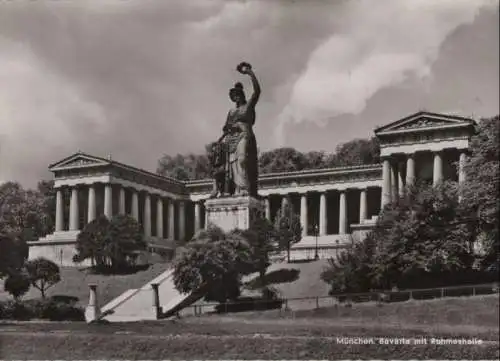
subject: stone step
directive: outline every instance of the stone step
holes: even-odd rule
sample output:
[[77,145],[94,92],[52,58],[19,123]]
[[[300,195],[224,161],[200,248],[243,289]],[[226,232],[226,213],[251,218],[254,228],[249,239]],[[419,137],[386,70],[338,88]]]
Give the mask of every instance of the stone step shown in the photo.
[[160,275],[147,283],[139,289],[130,289],[101,308],[103,312],[112,310],[114,312],[104,318],[109,321],[120,322],[155,319],[155,313],[153,307],[153,292],[151,284],[158,284],[159,299],[163,312],[170,310],[189,296],[181,294],[176,290],[173,280],[173,269],[168,269]]

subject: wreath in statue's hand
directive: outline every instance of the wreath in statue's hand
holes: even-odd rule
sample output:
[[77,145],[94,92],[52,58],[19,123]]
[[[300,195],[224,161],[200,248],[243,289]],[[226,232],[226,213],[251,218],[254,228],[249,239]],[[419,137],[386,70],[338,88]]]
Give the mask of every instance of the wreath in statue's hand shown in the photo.
[[252,68],[250,64],[246,62],[242,62],[237,66],[236,70],[241,73],[244,74],[248,74],[252,69]]

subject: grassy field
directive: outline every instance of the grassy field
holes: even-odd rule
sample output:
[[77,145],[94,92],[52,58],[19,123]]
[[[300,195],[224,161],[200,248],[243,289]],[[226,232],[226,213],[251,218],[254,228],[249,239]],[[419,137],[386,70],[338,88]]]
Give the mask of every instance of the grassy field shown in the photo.
[[[304,319],[353,320],[372,323],[404,325],[428,325],[432,324],[445,325],[475,326],[498,327],[499,321],[499,295],[492,295],[469,297],[446,298],[423,301],[409,301],[397,303],[385,303],[378,305],[374,303],[365,303],[355,304],[350,308],[341,305],[337,306],[323,307],[315,310],[312,303],[308,309],[300,308],[294,311],[288,312],[281,310],[274,310],[258,312],[246,312],[231,315],[232,318],[249,319],[255,320],[260,319],[280,319],[287,318]],[[293,302],[291,306],[293,311]]]
[[[73,267],[61,267],[61,281],[48,290],[47,296],[59,295],[73,296],[79,298],[79,306],[87,306],[89,294],[88,286],[89,282],[98,284],[98,291],[99,301],[102,306],[129,289],[138,288],[155,278],[166,270],[169,264],[157,263],[152,265],[146,270],[132,274],[124,275],[100,275],[90,274],[87,270]],[[299,279],[294,282],[275,285],[282,296],[287,298],[304,297],[312,295],[319,296],[326,296],[328,293],[328,285],[319,279],[319,275],[327,261],[321,260],[322,261],[300,264],[290,264],[282,263],[270,265],[268,272],[283,268],[300,270]],[[3,283],[0,279],[0,302],[12,298],[3,288]],[[31,288],[24,298],[27,299],[39,298],[40,294],[37,289]],[[248,280],[254,277],[254,275],[245,278]],[[243,292],[246,294],[252,294],[256,292]]]
[[[236,315],[212,315],[184,318],[180,320],[116,324],[87,325],[82,323],[42,323],[0,324],[0,359],[174,359],[178,358],[231,359],[407,359],[498,359],[498,295],[426,301],[412,301],[399,304],[375,305],[355,305],[351,308],[328,308],[317,310],[291,312],[252,312]],[[432,343],[432,338],[482,340],[481,345],[441,345]],[[355,340],[373,343],[369,344],[344,344]],[[385,344],[396,339],[410,344]],[[426,340],[426,344],[416,344],[415,339]]]
[[[329,285],[324,282],[320,279],[320,274],[328,263],[328,260],[318,260],[318,261],[303,263],[275,263],[270,266],[267,271],[267,274],[280,269],[295,269],[299,271],[299,278],[293,282],[277,284],[273,285],[283,298],[295,298],[317,296],[327,296],[329,291]],[[242,281],[247,282],[259,275],[256,273],[245,277]]]
[[[144,270],[132,274],[124,275],[98,275],[89,273],[87,270],[74,267],[61,267],[61,281],[48,290],[47,296],[60,295],[73,296],[79,298],[79,306],[87,306],[89,295],[88,283],[93,283],[97,284],[98,295],[100,304],[103,305],[115,298],[128,289],[141,287],[148,282],[162,273],[168,268],[169,264],[163,263],[157,263]],[[24,297],[26,299],[39,298],[41,293],[36,289],[32,287]],[[0,301],[11,299],[10,295],[4,291],[3,284],[0,284]]]

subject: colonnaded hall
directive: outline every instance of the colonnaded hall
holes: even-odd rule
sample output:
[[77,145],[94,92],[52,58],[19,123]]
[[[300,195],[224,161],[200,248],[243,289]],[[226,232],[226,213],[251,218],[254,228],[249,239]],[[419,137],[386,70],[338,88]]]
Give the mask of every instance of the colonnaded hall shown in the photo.
[[[417,180],[438,183],[444,180],[463,181],[465,176],[463,166],[476,125],[474,119],[453,115],[432,113],[422,111],[389,123],[374,130],[381,147],[381,164],[376,164],[265,174],[259,176],[259,195],[265,201],[265,216],[273,221],[279,208],[288,202],[299,213],[303,231],[303,239],[292,247],[292,259],[311,259],[316,251],[321,259],[334,256],[338,250],[363,237],[374,225],[381,208]],[[30,259],[41,256],[51,259],[60,265],[71,266],[78,234],[85,224],[102,215],[129,214],[140,223],[151,251],[161,251],[171,255],[179,245],[190,239],[196,231],[207,226],[204,203],[212,191],[212,179],[184,181],[162,176],[109,159],[79,152],[52,164],[49,168],[53,174],[57,193],[55,232],[30,244]]]

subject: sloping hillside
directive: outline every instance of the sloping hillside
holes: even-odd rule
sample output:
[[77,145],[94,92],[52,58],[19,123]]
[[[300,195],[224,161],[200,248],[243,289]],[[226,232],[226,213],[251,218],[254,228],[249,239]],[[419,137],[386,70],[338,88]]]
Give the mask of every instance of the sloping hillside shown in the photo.
[[320,275],[324,268],[328,264],[328,260],[319,260],[314,262],[304,263],[276,263],[271,265],[268,269],[267,273],[281,269],[295,269],[300,270],[299,277],[296,281],[288,283],[284,283],[273,285],[280,292],[282,297],[287,299],[294,298],[325,296],[328,296],[329,287],[325,282],[320,279]]
[[[58,295],[73,296],[78,298],[80,306],[86,306],[88,303],[89,293],[88,284],[92,283],[97,284],[98,297],[100,305],[104,305],[127,290],[132,288],[139,288],[161,274],[171,265],[167,263],[157,263],[149,266],[146,270],[139,271],[133,274],[123,275],[102,275],[90,274],[87,270],[74,267],[61,267],[61,281],[48,290],[47,296]],[[24,296],[25,299],[41,297],[37,289],[31,288],[28,293]],[[3,290],[3,282],[0,281],[0,301],[11,297]]]

